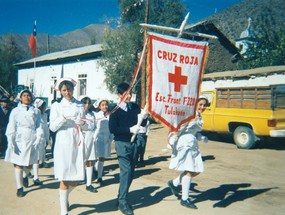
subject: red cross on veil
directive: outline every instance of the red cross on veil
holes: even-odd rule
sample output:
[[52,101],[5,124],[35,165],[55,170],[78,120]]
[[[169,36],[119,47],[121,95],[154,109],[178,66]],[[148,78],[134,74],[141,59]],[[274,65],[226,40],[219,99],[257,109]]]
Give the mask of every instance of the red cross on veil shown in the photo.
[[185,85],[187,84],[188,77],[187,76],[183,76],[182,73],[182,68],[178,66],[175,66],[174,74],[169,72],[168,77],[170,83],[174,83],[174,91],[176,92],[180,92],[181,90],[181,86],[182,84]]

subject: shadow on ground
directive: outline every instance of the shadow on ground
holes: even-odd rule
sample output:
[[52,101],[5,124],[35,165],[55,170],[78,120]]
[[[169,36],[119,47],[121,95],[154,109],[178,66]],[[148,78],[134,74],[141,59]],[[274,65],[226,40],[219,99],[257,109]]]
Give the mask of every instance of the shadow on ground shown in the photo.
[[242,183],[238,184],[225,184],[221,185],[218,187],[209,189],[205,191],[200,191],[193,188],[191,189],[195,192],[198,192],[199,194],[190,196],[194,199],[193,202],[196,203],[209,200],[214,201],[218,201],[212,206],[215,207],[219,207],[224,208],[236,202],[245,200],[261,194],[275,188],[248,189],[252,185],[248,183]]
[[[149,186],[151,187],[146,187],[142,189],[133,191],[129,193],[130,204],[133,206],[134,210],[139,208],[148,207],[148,206],[156,204],[161,201],[166,197],[171,195],[171,192],[169,188],[165,188],[157,192],[155,192],[161,188],[158,186]],[[87,207],[91,208],[90,210],[80,213],[80,215],[86,215],[96,213],[103,213],[110,212],[118,210],[117,209],[116,205],[117,199],[113,199],[97,204],[72,204],[70,208],[71,210],[80,207]]]

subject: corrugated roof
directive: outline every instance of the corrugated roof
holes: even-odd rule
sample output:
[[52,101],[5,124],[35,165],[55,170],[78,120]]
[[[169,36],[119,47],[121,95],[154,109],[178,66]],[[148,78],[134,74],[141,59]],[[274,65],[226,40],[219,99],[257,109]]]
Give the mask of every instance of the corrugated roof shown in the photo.
[[218,72],[206,74],[203,76],[203,80],[223,79],[228,78],[229,78],[248,77],[254,75],[266,75],[272,73],[285,73],[285,66],[283,65],[279,66],[271,66],[258,68],[245,70],[238,70],[232,71]]
[[78,48],[71,49],[63,51],[55,52],[40,56],[35,58],[15,64],[17,66],[25,65],[26,64],[30,64],[34,62],[35,60],[38,64],[38,62],[51,61],[58,60],[66,58],[76,57],[77,56],[84,55],[92,53],[101,52],[103,49],[103,45],[101,44],[96,44],[94,45],[86,46]]

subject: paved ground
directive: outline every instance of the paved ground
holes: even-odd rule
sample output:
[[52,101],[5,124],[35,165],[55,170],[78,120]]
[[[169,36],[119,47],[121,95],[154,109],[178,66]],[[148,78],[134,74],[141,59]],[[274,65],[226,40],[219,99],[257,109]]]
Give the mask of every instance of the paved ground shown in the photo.
[[[172,214],[233,215],[245,214],[254,215],[278,215],[285,214],[285,206],[284,202],[285,194],[285,140],[278,141],[272,140],[270,144],[263,144],[259,148],[251,150],[239,150],[232,143],[220,142],[213,136],[207,144],[200,144],[205,166],[205,172],[193,179],[190,195],[198,207],[198,210],[193,210],[182,207],[177,199],[171,195],[170,191],[166,184],[168,180],[177,176],[178,172],[168,169],[170,155],[170,151],[166,150],[166,141],[167,131],[159,125],[153,125],[151,131],[148,142],[146,156],[146,166],[136,170],[135,179],[131,187],[130,198],[136,215],[155,214],[174,215]],[[37,214],[46,215],[54,215],[59,214],[58,192],[58,182],[53,179],[52,159],[48,161],[51,168],[40,169],[40,179],[44,182],[44,186],[31,186],[26,189],[27,195],[23,198],[16,197],[16,191],[13,166],[0,159],[1,172],[0,179],[0,188],[2,192],[0,199],[0,215],[33,215]],[[107,161],[105,167],[104,186],[99,188],[97,193],[86,192],[84,184],[80,185],[71,193],[70,200],[71,210],[68,215],[109,214],[121,214],[116,208],[115,204],[118,187],[118,167],[115,153],[112,153],[112,159]]]

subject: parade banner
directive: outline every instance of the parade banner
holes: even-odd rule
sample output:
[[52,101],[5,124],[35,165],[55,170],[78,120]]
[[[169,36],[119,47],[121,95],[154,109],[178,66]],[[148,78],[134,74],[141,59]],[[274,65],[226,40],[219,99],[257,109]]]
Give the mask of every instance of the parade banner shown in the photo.
[[199,91],[201,79],[203,72],[208,44],[207,42],[201,42],[176,38],[157,34],[149,34],[148,72],[148,112],[154,117],[168,127],[173,131],[178,131],[179,127],[195,117],[195,111],[197,99],[199,95]]

